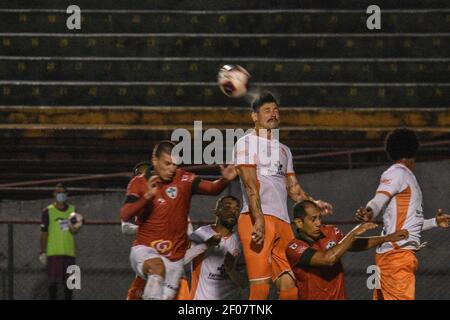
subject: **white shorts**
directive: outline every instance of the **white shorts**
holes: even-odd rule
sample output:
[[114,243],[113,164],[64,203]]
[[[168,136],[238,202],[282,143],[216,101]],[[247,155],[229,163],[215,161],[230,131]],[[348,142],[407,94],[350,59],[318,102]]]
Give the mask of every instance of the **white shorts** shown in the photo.
[[163,298],[169,300],[174,298],[178,290],[180,279],[184,272],[184,264],[182,259],[175,261],[171,261],[165,257],[160,255],[155,249],[144,245],[138,245],[131,248],[130,257],[131,266],[134,272],[143,279],[147,279],[147,276],[143,272],[143,266],[145,261],[151,259],[156,258],[160,258],[163,262],[165,269],[165,277],[163,285]]

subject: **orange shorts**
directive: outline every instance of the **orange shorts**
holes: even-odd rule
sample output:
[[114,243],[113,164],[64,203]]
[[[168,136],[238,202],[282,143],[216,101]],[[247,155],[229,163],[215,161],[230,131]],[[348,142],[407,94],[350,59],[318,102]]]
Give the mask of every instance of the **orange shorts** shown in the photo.
[[396,249],[382,254],[376,254],[376,264],[380,269],[381,274],[380,277],[381,289],[374,289],[373,300],[415,300],[415,274],[418,268],[418,262],[414,251],[402,249]]
[[292,272],[285,254],[285,251],[288,244],[294,237],[294,235],[290,224],[276,217],[268,215],[264,215],[265,223],[265,235],[263,244],[257,247],[251,237],[253,226],[253,217],[248,213],[242,213],[239,218],[238,223],[238,231],[246,264],[249,281],[261,280],[270,278],[274,281],[281,275],[286,272]]
[[[142,296],[144,288],[147,281],[138,276],[136,276],[129,289],[127,296],[127,300],[142,300]],[[175,300],[189,300],[190,298],[189,286],[188,282],[186,278],[182,277],[180,280],[178,291]]]

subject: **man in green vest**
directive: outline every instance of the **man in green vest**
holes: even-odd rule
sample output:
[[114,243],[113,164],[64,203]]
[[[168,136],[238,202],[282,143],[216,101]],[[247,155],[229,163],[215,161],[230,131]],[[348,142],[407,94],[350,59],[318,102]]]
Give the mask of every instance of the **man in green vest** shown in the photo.
[[73,235],[69,227],[69,215],[75,211],[75,207],[66,203],[67,197],[67,190],[63,184],[58,184],[53,194],[56,201],[43,210],[41,222],[41,237],[40,246],[41,250],[39,259],[47,268],[49,285],[48,287],[50,300],[55,300],[57,296],[58,284],[63,284],[65,299],[72,300],[72,290],[67,287],[66,283],[68,275],[66,271],[70,265],[75,265],[75,244]]

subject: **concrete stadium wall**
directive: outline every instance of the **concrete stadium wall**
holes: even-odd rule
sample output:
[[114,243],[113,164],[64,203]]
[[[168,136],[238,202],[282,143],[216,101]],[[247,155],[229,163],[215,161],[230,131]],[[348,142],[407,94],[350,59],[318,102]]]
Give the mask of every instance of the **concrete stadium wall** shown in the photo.
[[[75,299],[124,299],[127,289],[133,278],[129,265],[128,254],[132,238],[121,235],[119,226],[87,226],[76,236],[78,249],[77,264],[81,267],[82,273],[81,289],[75,292]],[[345,170],[303,175],[299,178],[304,189],[313,196],[331,202],[335,209],[335,215],[326,220],[340,221],[352,220],[356,209],[367,202],[374,193],[380,175],[388,166],[365,169]],[[47,295],[45,272],[38,260],[40,231],[38,225],[14,225],[14,291],[16,299],[46,299]],[[431,230],[424,234],[423,239],[429,245],[417,254],[420,264],[417,279],[417,299],[450,299],[450,230]],[[450,211],[450,178],[450,161],[418,164],[416,174],[424,195],[424,210],[426,218],[432,218],[440,207]],[[69,202],[74,204],[87,220],[96,220],[119,221],[118,214],[124,194],[120,193],[72,197]],[[343,259],[347,280],[347,292],[350,299],[371,299],[371,291],[366,288],[366,268],[373,264],[374,250],[363,253],[349,253]],[[11,219],[36,220],[40,219],[40,211],[52,201],[52,199],[33,201],[0,201],[0,220]],[[7,299],[7,225],[0,225],[0,299]],[[194,196],[191,209],[191,219],[213,221],[212,210],[217,197]],[[239,185],[234,183],[224,193],[240,196]],[[343,231],[348,231],[352,226],[341,226]],[[372,233],[378,234],[380,229]]]

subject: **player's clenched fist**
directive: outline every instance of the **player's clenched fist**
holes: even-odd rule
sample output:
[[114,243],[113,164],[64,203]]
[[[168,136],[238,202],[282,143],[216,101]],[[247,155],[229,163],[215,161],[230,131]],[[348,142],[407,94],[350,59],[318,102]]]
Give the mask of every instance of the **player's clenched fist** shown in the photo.
[[261,216],[255,219],[255,222],[253,226],[252,235],[252,239],[257,245],[261,245],[263,242],[264,241],[265,227],[264,217],[261,214]]
[[370,207],[364,208],[366,207],[360,207],[357,211],[355,216],[358,221],[365,222],[371,221],[373,216],[373,212],[371,208]]
[[316,203],[319,207],[321,210],[322,215],[326,216],[334,214],[333,213],[333,208],[331,204],[327,202],[321,200],[317,200]]
[[450,226],[450,215],[444,213],[442,209],[439,209],[437,214],[436,217],[436,221],[437,225],[441,228],[449,228]]
[[388,235],[386,237],[387,242],[395,242],[408,239],[409,233],[406,229],[402,229],[402,230],[396,232]]

